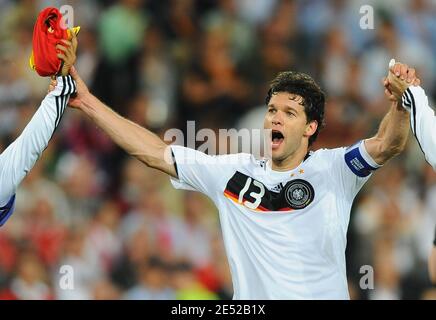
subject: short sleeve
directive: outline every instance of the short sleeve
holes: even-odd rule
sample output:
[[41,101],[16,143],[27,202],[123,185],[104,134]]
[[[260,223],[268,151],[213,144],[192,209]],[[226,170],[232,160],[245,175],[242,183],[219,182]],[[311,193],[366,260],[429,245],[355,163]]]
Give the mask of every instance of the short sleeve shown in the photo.
[[368,153],[365,146],[364,141],[360,141],[348,148],[344,147],[330,150],[332,151],[331,160],[331,173],[333,181],[348,199],[352,200],[367,181],[371,175],[373,171],[377,170],[380,166],[372,158]]
[[241,165],[243,162],[248,160],[247,155],[241,154],[211,156],[199,151],[185,147],[172,145],[171,149],[175,164],[178,179],[171,177],[171,184],[177,189],[197,191],[201,192],[213,198],[214,194],[224,190],[226,181],[234,174],[236,167]]

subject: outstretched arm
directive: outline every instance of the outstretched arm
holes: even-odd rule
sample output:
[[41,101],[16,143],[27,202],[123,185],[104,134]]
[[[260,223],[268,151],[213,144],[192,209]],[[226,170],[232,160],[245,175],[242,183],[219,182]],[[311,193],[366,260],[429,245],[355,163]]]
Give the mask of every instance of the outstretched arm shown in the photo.
[[388,160],[397,155],[403,150],[407,141],[409,130],[408,113],[395,102],[393,102],[388,112],[383,119],[379,127],[377,134],[373,137],[365,140],[365,146],[369,154],[377,164],[381,165],[385,164]]
[[91,94],[73,66],[71,73],[77,84],[77,97],[72,98],[69,105],[79,109],[92,119],[93,122],[107,134],[114,142],[128,153],[136,158],[148,166],[159,170],[173,177],[177,177],[176,169],[172,161],[169,147],[157,135],[146,129],[121,116],[101,102],[100,100]]
[[39,108],[21,134],[0,156],[0,227],[6,222],[13,212],[16,189],[21,182],[34,165],[46,148],[54,132],[59,124],[70,96],[75,90],[75,84],[71,76],[68,75],[69,70],[76,60],[77,40],[74,33],[71,41],[66,40],[62,40],[63,45],[59,44],[56,47],[65,53],[57,54],[64,62],[60,75],[57,79],[57,85],[53,87],[41,103]]
[[429,104],[429,102],[424,90],[419,86],[410,86],[403,92],[402,99],[403,105],[410,113],[410,126],[423,152],[428,163],[436,170],[436,118],[435,113]]
[[[365,140],[365,146],[369,154],[377,164],[382,165],[392,158],[400,153],[404,148],[407,141],[409,130],[409,114],[402,108],[401,101],[401,96],[391,90],[393,85],[400,86],[404,89],[413,83],[419,81],[415,76],[415,70],[404,64],[397,63],[390,68],[388,78],[383,82],[386,88],[385,92],[389,97],[391,104],[389,111],[381,122],[379,129],[376,135],[369,139]],[[404,83],[400,83],[401,78],[408,79]],[[396,77],[398,73],[399,78]]]
[[[49,141],[60,122],[70,95],[74,91],[75,85],[70,76],[61,76],[57,78],[57,85],[55,89],[48,94],[43,100],[39,108],[21,134],[12,144],[8,146],[0,156],[0,207],[4,207],[15,193],[17,187],[23,179],[32,168],[47,146]],[[0,219],[0,226],[2,221]]]
[[429,102],[424,90],[420,86],[420,82],[418,78],[413,82],[410,76],[410,72],[414,77],[414,68],[409,68],[406,78],[402,72],[397,71],[396,76],[389,79],[389,89],[399,102],[401,101],[404,109],[408,111],[410,115],[410,126],[424,154],[426,159],[433,168],[436,169],[436,118],[435,113],[429,104]]

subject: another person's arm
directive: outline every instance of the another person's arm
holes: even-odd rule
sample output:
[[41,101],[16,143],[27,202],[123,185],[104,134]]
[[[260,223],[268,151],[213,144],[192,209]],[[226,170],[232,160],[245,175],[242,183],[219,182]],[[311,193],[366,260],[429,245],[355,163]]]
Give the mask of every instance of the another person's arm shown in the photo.
[[398,65],[394,75],[389,78],[389,90],[394,94],[398,101],[402,101],[402,106],[410,113],[410,126],[424,154],[426,159],[433,168],[436,169],[436,118],[435,113],[429,104],[429,102],[424,90],[420,87],[420,83],[419,79],[413,80],[415,70],[412,68],[409,69],[406,77],[403,71],[398,69]]
[[10,145],[5,150],[0,156],[0,227],[4,224],[13,213],[15,200],[15,193],[18,186],[37,161],[47,146],[53,134],[60,122],[70,96],[75,90],[75,84],[71,76],[68,75],[69,70],[76,60],[77,39],[74,33],[71,41],[63,40],[63,45],[59,44],[56,46],[64,53],[59,53],[58,57],[64,61],[59,77],[57,77],[57,85],[49,92],[32,118],[19,137]]
[[430,254],[429,261],[429,273],[431,282],[436,285],[436,227],[435,230],[435,236],[432,249]]
[[13,143],[8,146],[0,156],[0,225],[3,225],[12,212],[13,198],[17,188],[20,183],[35,164],[47,146],[62,117],[70,95],[74,91],[75,85],[71,76],[61,76],[57,78],[57,87],[45,97],[40,106],[22,133]]
[[423,152],[428,163],[436,170],[436,118],[434,110],[430,107],[429,102],[424,90],[419,86],[410,86],[402,93],[402,103],[405,108],[410,111],[410,126]]

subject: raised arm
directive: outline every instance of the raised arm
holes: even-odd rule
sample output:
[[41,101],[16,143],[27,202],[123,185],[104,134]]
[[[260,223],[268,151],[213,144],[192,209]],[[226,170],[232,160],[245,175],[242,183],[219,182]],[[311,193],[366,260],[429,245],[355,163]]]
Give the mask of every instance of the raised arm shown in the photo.
[[[386,88],[385,92],[391,102],[391,106],[389,111],[383,119],[376,135],[369,139],[365,140],[365,146],[369,154],[377,164],[382,165],[390,159],[403,151],[407,141],[409,130],[409,116],[407,112],[402,106],[401,99],[401,95],[391,91],[393,85],[400,86],[405,90],[410,85],[419,81],[415,76],[415,70],[410,68],[404,64],[397,63],[390,68],[388,77],[384,83]],[[400,82],[401,78],[405,78],[405,82]],[[398,79],[396,74],[399,75]]]
[[365,140],[365,146],[369,154],[377,164],[382,165],[386,163],[390,159],[399,154],[404,148],[407,141],[409,131],[408,118],[407,112],[395,102],[392,103],[388,113],[384,117],[379,127],[377,134],[373,137]]
[[171,160],[170,148],[157,135],[146,129],[121,116],[105,105],[97,98],[91,94],[83,81],[79,76],[74,66],[70,72],[77,84],[77,97],[71,99],[69,105],[79,109],[89,116],[96,125],[109,135],[112,140],[129,154],[135,157],[148,166],[159,170],[173,177],[177,177],[176,169]]
[[70,95],[74,90],[74,82],[70,76],[61,76],[57,78],[57,85],[55,89],[48,94],[42,101],[40,106],[20,136],[11,144],[10,144],[0,156],[0,207],[6,205],[15,193],[17,187],[34,165],[46,148],[54,132],[58,126],[62,117]]
[[428,99],[424,90],[419,86],[410,86],[403,92],[402,97],[403,106],[409,111],[410,117],[410,126],[415,137],[425,156],[428,163],[436,170],[436,118],[434,110],[430,107]]
[[56,46],[64,52],[58,55],[64,62],[58,78],[57,76],[57,86],[52,89],[43,100],[39,108],[21,134],[0,156],[0,225],[3,225],[8,218],[12,214],[15,192],[17,187],[33,166],[47,146],[54,132],[59,124],[71,93],[75,91],[75,84],[72,78],[68,74],[70,68],[76,60],[77,38],[74,36],[71,41],[63,40],[63,45],[60,44]]

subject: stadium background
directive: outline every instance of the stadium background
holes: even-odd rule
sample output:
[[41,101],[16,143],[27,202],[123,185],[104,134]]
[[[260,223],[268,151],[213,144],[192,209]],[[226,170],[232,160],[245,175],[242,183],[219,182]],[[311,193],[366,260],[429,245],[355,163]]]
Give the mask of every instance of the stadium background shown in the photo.
[[[436,91],[436,1],[255,0],[79,1],[0,1],[0,150],[18,136],[35,111],[47,89],[48,82],[29,70],[28,64],[33,26],[37,13],[46,6],[69,4],[74,8],[75,24],[80,26],[77,68],[94,93],[121,114],[159,134],[170,128],[185,129],[187,120],[196,120],[196,128],[261,127],[268,82],[280,71],[292,69],[310,73],[327,92],[326,126],[314,148],[348,145],[374,134],[389,105],[384,96],[380,80],[391,57],[415,67],[428,94],[433,98]],[[16,213],[0,231],[0,299],[227,299],[232,297],[232,287],[215,208],[204,195],[173,190],[167,176],[147,168],[121,151],[100,131],[76,110],[67,110],[47,150],[18,190]],[[350,292],[353,299],[436,299],[436,290],[428,283],[427,258],[431,246],[436,218],[436,175],[426,163],[414,139],[410,138],[406,151],[375,174],[360,192],[353,208],[348,237],[347,261]],[[375,29],[360,30],[360,5],[371,4],[375,10]],[[63,264],[73,266],[75,290],[61,290],[59,286],[60,268]],[[361,290],[359,268],[367,264],[374,268],[375,290]]]

